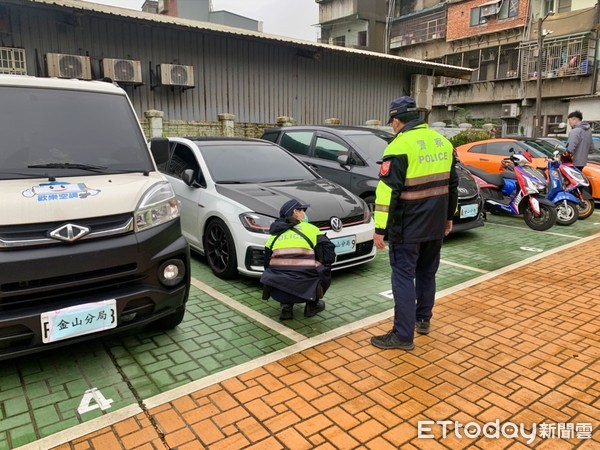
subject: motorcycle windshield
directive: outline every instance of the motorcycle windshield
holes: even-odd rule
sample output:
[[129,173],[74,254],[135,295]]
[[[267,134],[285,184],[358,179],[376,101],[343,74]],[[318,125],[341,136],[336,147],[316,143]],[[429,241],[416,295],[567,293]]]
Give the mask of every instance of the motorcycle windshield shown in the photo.
[[560,168],[561,173],[569,180],[572,185],[586,186],[590,185],[587,179],[580,170],[573,166],[562,164]]
[[521,166],[522,170],[542,184],[546,184],[546,178],[544,173],[538,169],[535,168],[531,166]]

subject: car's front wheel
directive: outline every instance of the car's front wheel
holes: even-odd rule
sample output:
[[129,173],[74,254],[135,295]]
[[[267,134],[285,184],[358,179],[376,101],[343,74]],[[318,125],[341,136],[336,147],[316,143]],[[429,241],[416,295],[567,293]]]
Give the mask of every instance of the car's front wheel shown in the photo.
[[210,221],[206,228],[204,236],[204,252],[209,265],[213,273],[218,277],[222,279],[229,279],[237,276],[237,259],[234,241],[232,236],[227,226],[222,220],[215,218]]

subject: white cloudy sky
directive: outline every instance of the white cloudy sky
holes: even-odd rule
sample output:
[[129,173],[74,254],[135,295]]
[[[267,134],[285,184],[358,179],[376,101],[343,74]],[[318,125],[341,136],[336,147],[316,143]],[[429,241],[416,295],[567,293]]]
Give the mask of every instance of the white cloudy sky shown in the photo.
[[[314,0],[213,0],[213,10],[225,10],[263,22],[263,32],[312,41],[317,41],[318,27],[314,26],[318,23],[318,6]],[[132,9],[140,11],[144,0],[94,0],[92,3],[96,3]]]

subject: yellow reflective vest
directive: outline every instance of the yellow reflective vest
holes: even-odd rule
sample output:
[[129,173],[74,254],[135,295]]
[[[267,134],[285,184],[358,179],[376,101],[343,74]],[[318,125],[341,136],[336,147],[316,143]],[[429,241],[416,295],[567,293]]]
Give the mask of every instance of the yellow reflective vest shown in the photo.
[[458,177],[455,170],[455,163],[452,144],[443,136],[430,128],[426,123],[415,121],[408,124],[403,128],[385,150],[379,176],[379,182],[376,189],[375,216],[376,233],[383,234],[387,228],[389,243],[401,242],[408,243],[428,241],[443,238],[447,220],[451,220],[456,208],[457,198]]

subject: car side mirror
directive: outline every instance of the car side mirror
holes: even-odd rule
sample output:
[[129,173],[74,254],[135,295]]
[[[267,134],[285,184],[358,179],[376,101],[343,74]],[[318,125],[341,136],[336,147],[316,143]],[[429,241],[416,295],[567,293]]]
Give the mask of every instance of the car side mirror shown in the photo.
[[156,164],[159,165],[168,162],[169,154],[169,140],[166,138],[152,138],[150,142],[150,149],[153,156]]
[[337,162],[342,166],[348,166],[349,164],[349,159],[348,155],[341,155],[337,157]]
[[182,181],[187,185],[194,188],[198,188],[203,187],[196,179],[196,175],[194,170],[192,169],[185,169],[181,175]]

